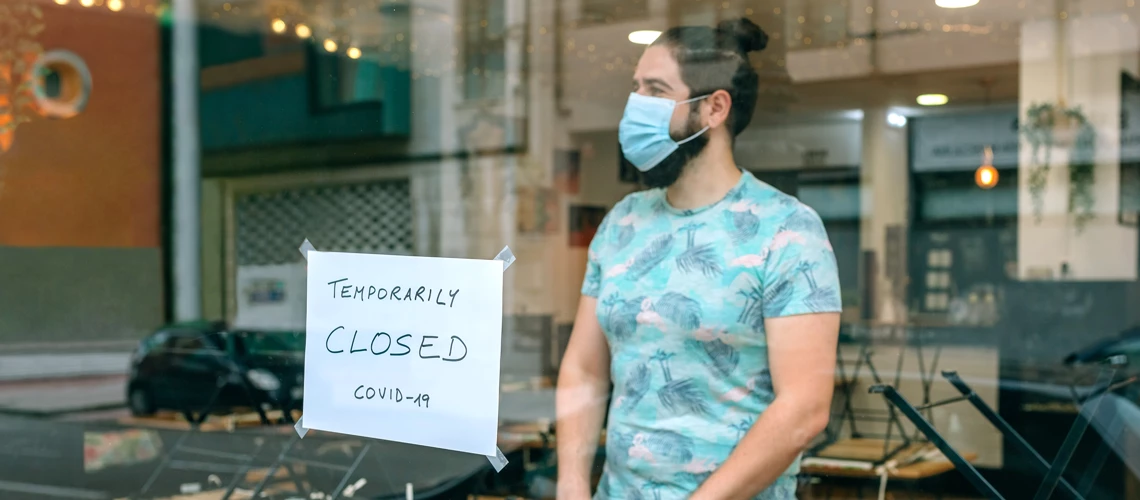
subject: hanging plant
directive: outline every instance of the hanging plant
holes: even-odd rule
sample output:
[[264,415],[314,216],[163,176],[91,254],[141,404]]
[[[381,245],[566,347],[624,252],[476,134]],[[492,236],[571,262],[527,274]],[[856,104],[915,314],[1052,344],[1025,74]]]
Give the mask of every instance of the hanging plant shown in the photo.
[[1077,131],[1074,146],[1069,157],[1069,195],[1068,212],[1074,216],[1074,221],[1078,232],[1083,231],[1086,223],[1094,217],[1093,210],[1095,201],[1092,189],[1095,181],[1096,132],[1094,128],[1077,108],[1066,112],[1077,126]]
[[1053,142],[1054,122],[1054,108],[1051,103],[1031,104],[1027,112],[1025,122],[1020,129],[1030,146],[1030,169],[1028,182],[1034,210],[1035,221],[1040,223],[1043,211],[1044,190],[1046,186],[1050,167]]
[[33,0],[13,0],[0,3],[0,153],[7,151],[12,145],[16,128],[22,123],[29,121],[35,114],[35,104],[34,87],[36,81],[33,69],[43,48],[33,40],[45,29],[42,21],[43,13]]
[[1095,179],[1096,131],[1079,107],[1067,108],[1049,103],[1034,103],[1029,107],[1021,132],[1030,146],[1030,167],[1028,183],[1036,222],[1041,222],[1044,206],[1044,194],[1051,166],[1052,149],[1056,146],[1072,146],[1068,163],[1069,181],[1068,213],[1072,215],[1078,232],[1083,230],[1087,222],[1093,218],[1092,210],[1095,203],[1092,189]]

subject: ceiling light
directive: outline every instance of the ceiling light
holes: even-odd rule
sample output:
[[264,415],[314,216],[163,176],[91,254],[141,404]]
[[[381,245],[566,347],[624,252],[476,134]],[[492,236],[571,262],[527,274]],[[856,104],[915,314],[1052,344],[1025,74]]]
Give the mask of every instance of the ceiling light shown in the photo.
[[980,0],[935,0],[935,4],[939,7],[950,9],[964,8],[973,6],[978,4]]
[[336,51],[338,46],[334,40],[330,39],[325,39],[323,46],[326,51],[331,53]]
[[924,106],[938,106],[946,104],[948,101],[948,96],[941,94],[924,94],[918,96],[916,99],[917,104]]
[[310,28],[304,24],[298,24],[295,29],[295,34],[300,38],[304,39],[310,37],[312,33]]
[[361,50],[356,47],[350,47],[346,52],[347,56],[352,59],[359,59],[361,56]]
[[286,23],[280,19],[274,19],[271,24],[271,27],[274,32],[279,34],[284,33],[287,27]]
[[907,118],[903,115],[893,112],[888,114],[887,119],[887,123],[891,126],[897,128],[904,127],[907,123]]
[[661,34],[661,31],[651,30],[638,30],[630,33],[628,37],[629,41],[636,44],[648,45],[653,43]]

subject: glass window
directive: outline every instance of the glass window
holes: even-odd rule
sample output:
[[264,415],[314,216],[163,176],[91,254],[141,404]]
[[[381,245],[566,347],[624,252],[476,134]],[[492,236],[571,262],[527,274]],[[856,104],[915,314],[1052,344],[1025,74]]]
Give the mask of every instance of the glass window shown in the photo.
[[1140,306],[1140,5],[1124,0],[0,0],[0,499],[425,498],[572,500],[707,498],[816,499],[878,497],[1140,499]]

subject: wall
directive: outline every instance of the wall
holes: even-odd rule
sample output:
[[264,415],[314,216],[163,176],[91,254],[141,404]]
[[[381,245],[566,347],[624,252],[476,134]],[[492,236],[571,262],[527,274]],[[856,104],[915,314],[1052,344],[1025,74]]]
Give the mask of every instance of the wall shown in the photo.
[[1055,148],[1043,198],[1043,208],[1040,220],[1036,217],[1029,180],[1035,168],[1027,141],[1023,141],[1020,156],[1019,257],[1019,274],[1022,279],[1059,279],[1089,281],[1132,281],[1137,279],[1137,228],[1118,225],[1119,182],[1121,111],[1121,71],[1136,75],[1139,68],[1136,54],[1140,47],[1140,31],[1135,24],[1118,15],[1090,16],[1068,21],[1036,21],[1023,26],[1020,103],[1022,117],[1034,103],[1067,101],[1067,106],[1079,106],[1096,130],[1095,180],[1090,189],[1094,199],[1093,218],[1081,229],[1069,212],[1069,178],[1066,166],[1072,150],[1064,145]]
[[11,150],[0,156],[3,186],[0,190],[0,282],[21,285],[0,287],[0,343],[47,342],[135,339],[163,320],[163,281],[160,242],[160,89],[158,28],[153,17],[137,12],[112,13],[106,10],[42,3],[46,28],[37,39],[46,50],[66,49],[85,59],[93,78],[93,89],[86,111],[68,120],[36,120],[19,127]]

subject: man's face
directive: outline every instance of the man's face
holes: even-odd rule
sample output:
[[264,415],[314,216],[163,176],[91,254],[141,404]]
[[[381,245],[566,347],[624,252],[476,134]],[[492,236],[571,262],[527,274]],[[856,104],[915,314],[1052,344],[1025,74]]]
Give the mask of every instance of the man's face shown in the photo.
[[[642,95],[665,98],[678,102],[695,97],[690,95],[691,90],[682,80],[679,66],[668,48],[663,46],[649,46],[643,54],[635,70],[633,83],[635,92]],[[694,107],[699,106],[699,101],[676,105],[670,121],[670,133],[674,140],[681,140],[694,133],[688,129],[694,117],[690,116]]]
[[[699,101],[695,101],[676,105],[670,118],[669,131],[673,140],[680,141],[691,138],[693,139],[679,145],[677,149],[657,165],[647,171],[640,173],[641,180],[646,185],[653,188],[662,188],[671,186],[679,179],[691,160],[699,155],[708,143],[708,137],[700,133],[702,128]],[[660,46],[650,46],[645,52],[639,62],[634,75],[634,91],[641,95],[664,98],[678,102],[692,98],[690,89],[682,80],[679,66],[668,49]]]

